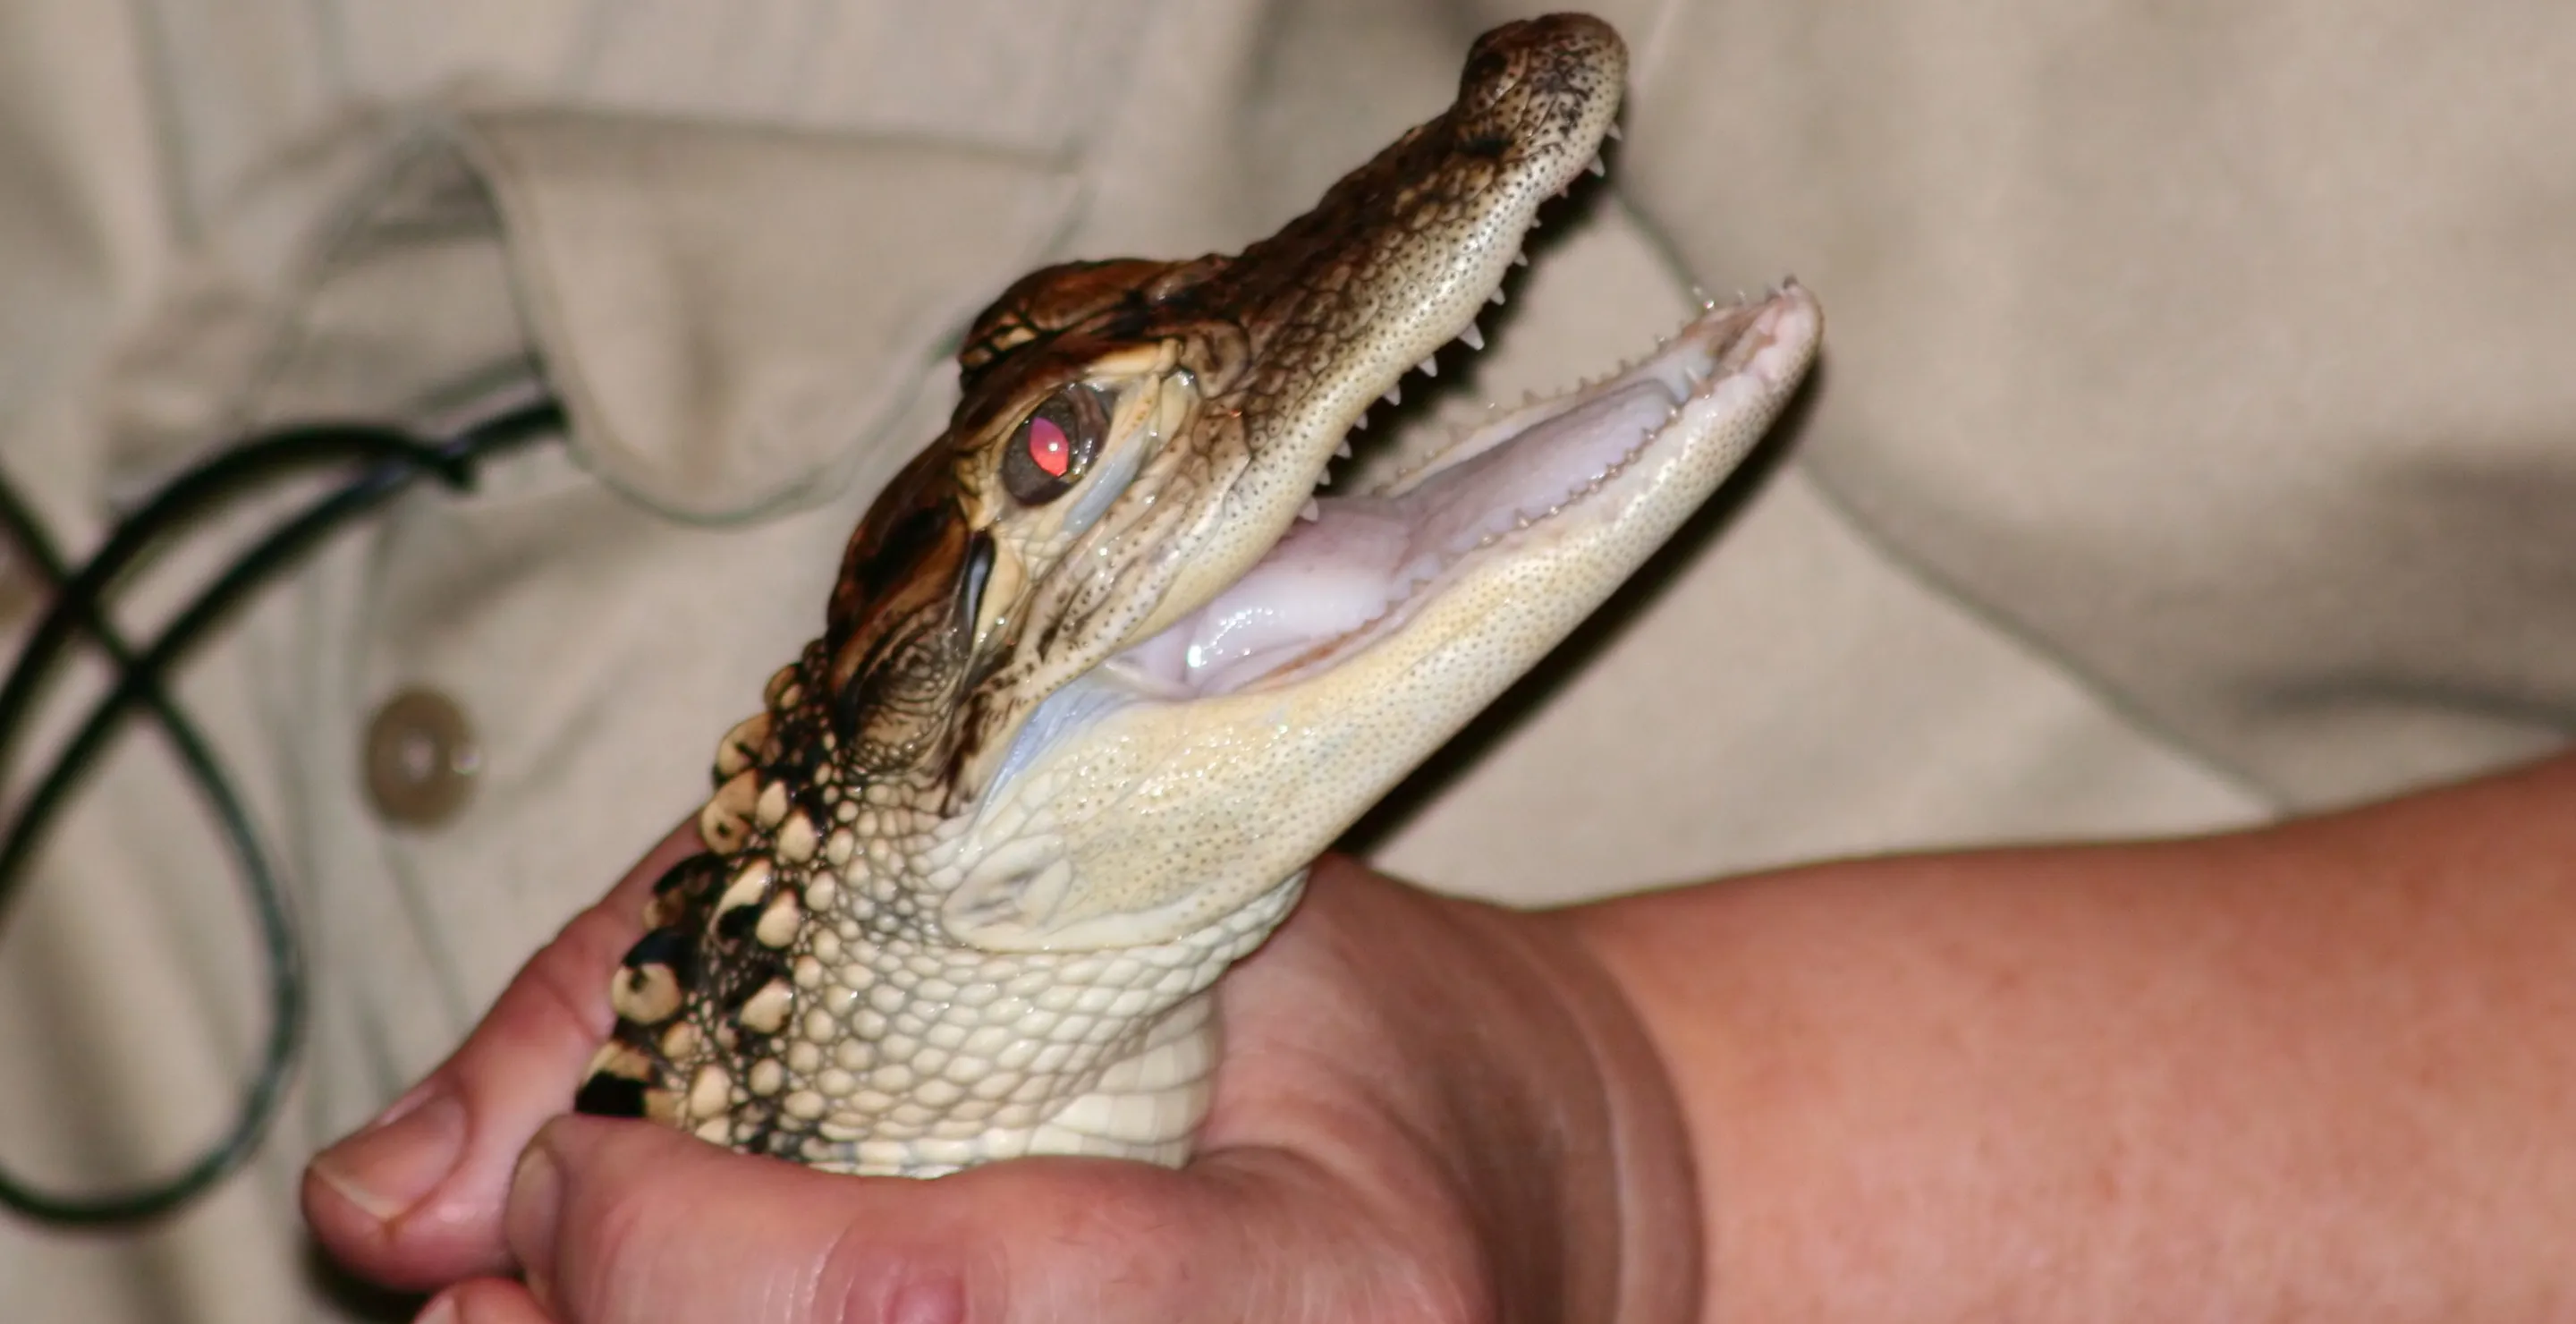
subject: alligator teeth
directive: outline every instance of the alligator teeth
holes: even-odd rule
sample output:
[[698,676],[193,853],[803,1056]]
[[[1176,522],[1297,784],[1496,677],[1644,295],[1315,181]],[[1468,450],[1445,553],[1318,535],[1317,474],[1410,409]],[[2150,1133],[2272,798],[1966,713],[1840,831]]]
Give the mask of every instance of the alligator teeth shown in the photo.
[[1512,260],[1512,265],[1525,267],[1529,264],[1525,251],[1517,251]]
[[1471,321],[1467,328],[1460,334],[1459,339],[1469,346],[1471,350],[1481,351],[1484,347],[1484,341],[1479,327]]
[[1314,521],[1320,518],[1320,506],[1318,501],[1310,496],[1299,513],[1299,519],[1305,521]]
[[[1364,412],[1354,423],[1354,430],[1365,430],[1368,425],[1368,417]],[[1346,435],[1343,445],[1346,449],[1349,443]]]
[[1497,286],[1489,295],[1489,301],[1499,307],[1505,303],[1505,293],[1501,287]]
[[1426,377],[1436,377],[1437,373],[1436,363],[1433,357],[1427,355],[1421,362],[1416,365],[1418,371],[1422,372]]
[[1606,176],[1606,166],[1600,155],[1596,153],[1587,164],[1588,172],[1597,177]]
[[1400,383],[1396,385],[1391,385],[1384,394],[1382,398],[1390,406],[1401,404]]
[[1605,135],[1608,140],[1615,141],[1622,140],[1624,135],[1619,125],[1615,121],[1607,127]]
[[1353,455],[1353,449],[1348,438],[1346,436],[1337,448],[1336,458],[1348,459]]

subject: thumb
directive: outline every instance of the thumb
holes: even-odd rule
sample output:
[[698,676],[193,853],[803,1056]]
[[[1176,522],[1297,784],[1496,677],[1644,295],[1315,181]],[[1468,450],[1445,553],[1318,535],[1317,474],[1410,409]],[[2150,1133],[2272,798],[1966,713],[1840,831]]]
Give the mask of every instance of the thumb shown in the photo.
[[400,1287],[430,1287],[507,1269],[497,1216],[514,1161],[544,1121],[567,1110],[587,1063],[610,1031],[609,986],[621,955],[641,935],[643,898],[664,869],[702,848],[692,824],[666,837],[600,904],[583,913],[527,962],[466,1043],[381,1118],[313,1158],[302,1196],[308,1223],[323,1246],[347,1266],[376,1281]]

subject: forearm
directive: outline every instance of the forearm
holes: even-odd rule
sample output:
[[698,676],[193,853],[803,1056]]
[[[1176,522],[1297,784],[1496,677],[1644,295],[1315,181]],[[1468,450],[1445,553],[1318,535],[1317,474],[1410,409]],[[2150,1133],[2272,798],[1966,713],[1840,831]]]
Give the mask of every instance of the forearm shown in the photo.
[[1834,865],[1564,911],[1560,919],[1614,973],[1665,1056],[1699,1160],[1710,1316],[1897,1318],[2295,1316],[2531,1317],[2552,1312],[2576,1196],[2576,901],[2576,760],[2343,815],[2227,838],[2149,846],[1986,853]]

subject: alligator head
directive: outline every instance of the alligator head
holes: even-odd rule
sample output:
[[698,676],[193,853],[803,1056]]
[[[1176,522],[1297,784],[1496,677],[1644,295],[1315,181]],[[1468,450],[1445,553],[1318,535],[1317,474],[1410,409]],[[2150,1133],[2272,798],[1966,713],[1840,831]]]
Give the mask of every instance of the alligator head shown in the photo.
[[620,1023],[578,1098],[583,1111],[650,1116],[738,1148],[848,1171],[923,1174],[1034,1151],[1181,1160],[1205,1106],[1215,1049],[1209,985],[1286,915],[1313,856],[1593,610],[1720,482],[1778,413],[1815,353],[1820,313],[1799,288],[1704,313],[1637,367],[1495,419],[1377,490],[1326,496],[1317,489],[1370,405],[1452,338],[1470,340],[1542,204],[1596,165],[1625,77],[1621,41],[1597,19],[1559,16],[1504,26],[1475,43],[1453,106],[1335,185],[1313,211],[1235,257],[1074,263],[1023,277],[978,319],[960,355],[964,393],[949,428],[884,491],[851,540],[821,637],[769,682],[766,708],[724,738],[700,829],[710,849],[664,877],[613,990]]

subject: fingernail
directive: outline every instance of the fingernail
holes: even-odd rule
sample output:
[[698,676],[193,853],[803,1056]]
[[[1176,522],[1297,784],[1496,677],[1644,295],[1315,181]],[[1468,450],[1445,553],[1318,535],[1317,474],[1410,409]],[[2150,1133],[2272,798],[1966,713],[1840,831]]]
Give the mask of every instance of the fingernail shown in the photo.
[[349,1201],[380,1221],[389,1221],[408,1211],[455,1167],[466,1132],[466,1114],[461,1101],[443,1089],[433,1087],[396,1104],[382,1118],[315,1156],[311,1171]]
[[442,1295],[435,1299],[416,1317],[414,1324],[457,1324],[460,1318],[458,1306],[452,1296]]
[[550,1272],[555,1233],[560,1211],[561,1179],[559,1167],[541,1140],[524,1151],[513,1175],[504,1218],[504,1235],[531,1292],[542,1301],[550,1301]]

